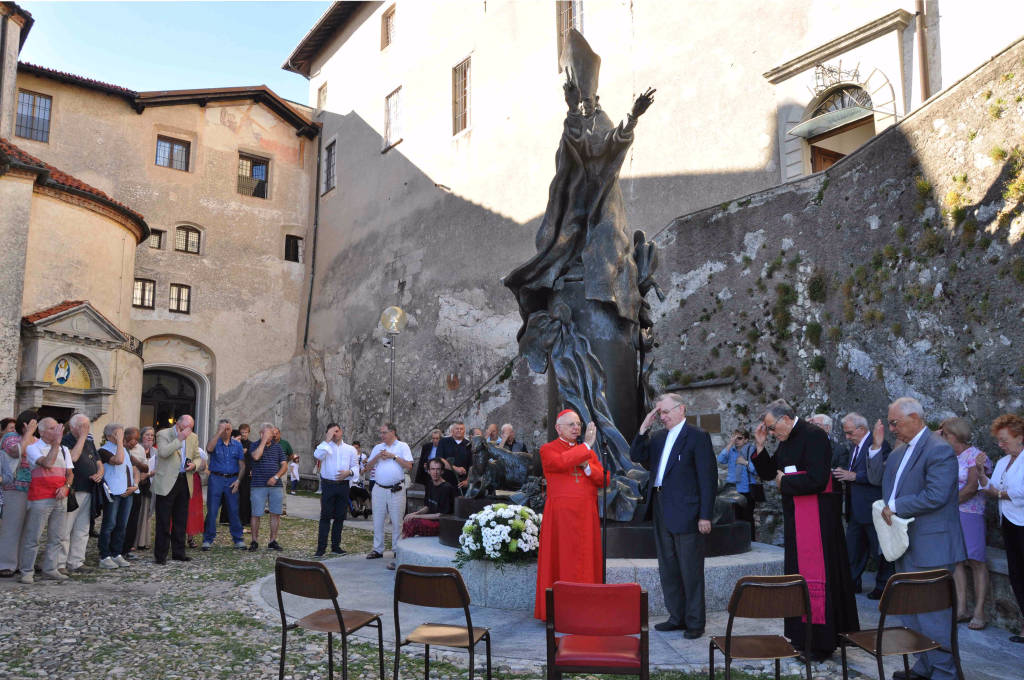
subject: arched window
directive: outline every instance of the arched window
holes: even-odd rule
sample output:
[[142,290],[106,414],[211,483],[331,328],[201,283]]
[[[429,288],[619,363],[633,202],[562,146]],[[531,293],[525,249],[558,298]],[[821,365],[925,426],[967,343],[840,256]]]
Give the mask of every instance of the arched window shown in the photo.
[[816,116],[831,112],[854,107],[859,107],[867,109],[872,109],[872,102],[869,94],[862,88],[855,86],[843,86],[833,92],[817,106],[812,115]]
[[190,226],[180,226],[176,228],[175,239],[175,250],[181,252],[196,254],[200,254],[200,246],[201,234],[199,230]]

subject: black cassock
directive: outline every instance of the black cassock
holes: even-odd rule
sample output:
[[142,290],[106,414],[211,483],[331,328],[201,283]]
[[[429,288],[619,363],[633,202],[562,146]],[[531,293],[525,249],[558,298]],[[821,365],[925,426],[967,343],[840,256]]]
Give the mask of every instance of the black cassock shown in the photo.
[[[774,480],[777,471],[792,466],[806,474],[786,475],[780,485],[784,517],[784,536],[785,544],[784,569],[787,574],[798,573],[794,496],[817,495],[825,573],[825,623],[812,625],[811,653],[831,654],[838,645],[838,634],[859,630],[859,622],[841,517],[843,500],[839,493],[826,492],[831,476],[830,466],[832,451],[828,437],[824,431],[798,418],[787,440],[780,442],[774,457],[763,451],[751,458],[759,475],[764,480]],[[800,617],[785,618],[785,634],[797,648],[804,649],[805,624]]]

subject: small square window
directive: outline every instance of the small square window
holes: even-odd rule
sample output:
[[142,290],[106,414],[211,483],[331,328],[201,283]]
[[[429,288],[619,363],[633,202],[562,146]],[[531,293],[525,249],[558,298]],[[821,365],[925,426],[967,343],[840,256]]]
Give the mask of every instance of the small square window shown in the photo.
[[193,227],[184,226],[176,228],[175,239],[175,251],[184,252],[194,254],[199,254],[200,248],[201,236],[199,230]]
[[267,195],[269,161],[257,157],[239,154],[237,191],[241,194],[265,199]]
[[332,142],[325,148],[323,175],[323,194],[336,186],[336,142]]
[[162,167],[172,168],[177,170],[188,171],[189,167],[190,143],[188,142],[165,137],[158,137],[157,140],[155,164]]
[[15,132],[17,136],[38,141],[48,142],[49,138],[52,102],[50,96],[19,90]]
[[155,249],[159,250],[162,249],[165,232],[162,230],[151,229],[151,233],[148,241],[148,245],[151,249]]
[[190,314],[191,290],[190,285],[176,284],[172,283],[170,286],[170,292],[169,311],[179,313]]
[[452,73],[452,135],[457,134],[469,126],[470,76],[470,59],[468,58],[453,68]]
[[155,293],[155,281],[144,279],[135,279],[133,290],[133,307],[150,309],[154,309]]
[[291,235],[286,235],[285,246],[285,260],[298,263],[303,262],[304,246],[304,242],[302,237]]
[[382,15],[381,20],[381,50],[385,49],[394,41],[395,35],[395,5],[391,5]]

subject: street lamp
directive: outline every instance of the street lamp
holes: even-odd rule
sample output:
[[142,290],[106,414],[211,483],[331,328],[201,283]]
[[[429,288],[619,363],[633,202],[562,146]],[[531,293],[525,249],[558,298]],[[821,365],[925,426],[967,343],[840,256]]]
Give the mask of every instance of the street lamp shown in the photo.
[[389,404],[389,422],[394,423],[395,377],[395,349],[397,337],[405,328],[408,320],[406,314],[400,307],[390,306],[383,311],[380,318],[380,322],[387,335],[385,343],[390,347],[391,354]]

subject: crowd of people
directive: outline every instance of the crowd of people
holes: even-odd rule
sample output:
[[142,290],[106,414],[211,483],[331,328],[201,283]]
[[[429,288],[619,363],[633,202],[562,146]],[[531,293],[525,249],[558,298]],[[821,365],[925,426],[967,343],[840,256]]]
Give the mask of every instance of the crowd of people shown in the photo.
[[[256,441],[249,441],[250,425],[233,428],[228,420],[220,420],[217,431],[203,449],[193,430],[194,419],[186,414],[162,431],[110,423],[94,434],[89,417],[77,412],[64,424],[30,410],[2,421],[0,444],[0,578],[18,577],[22,583],[33,584],[37,577],[61,581],[90,568],[85,562],[88,539],[97,538],[98,569],[129,568],[139,551],[152,549],[155,564],[190,560],[186,550],[201,540],[201,550],[210,550],[216,537],[219,517],[228,526],[235,548],[258,551],[261,517],[269,510],[270,522],[267,549],[281,551],[277,538],[280,516],[285,513],[283,488],[290,477],[293,489],[298,480],[298,457],[273,423],[262,424]],[[202,472],[209,472],[204,503]],[[245,542],[243,524],[249,525],[250,541]]]

